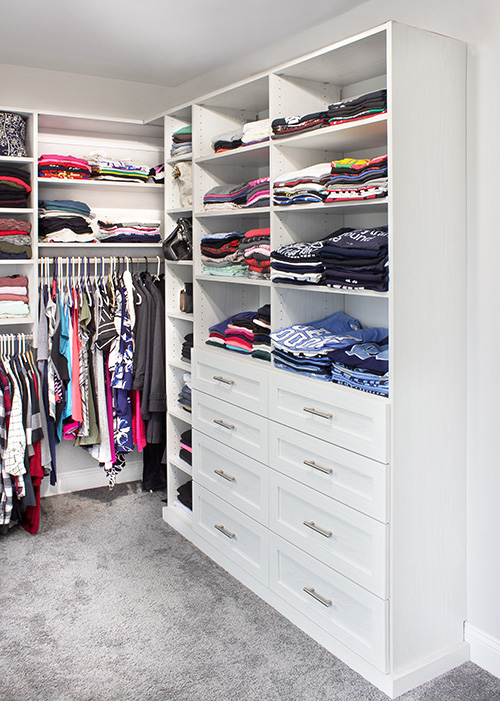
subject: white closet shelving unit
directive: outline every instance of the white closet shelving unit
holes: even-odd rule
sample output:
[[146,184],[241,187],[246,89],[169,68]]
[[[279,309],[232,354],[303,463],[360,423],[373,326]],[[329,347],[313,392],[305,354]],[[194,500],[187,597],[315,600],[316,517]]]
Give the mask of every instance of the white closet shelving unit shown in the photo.
[[[181,355],[183,342],[186,335],[193,332],[194,314],[182,312],[180,308],[180,294],[186,283],[193,283],[193,260],[172,261],[166,260],[166,363],[167,385],[167,486],[168,512],[172,523],[178,530],[191,529],[192,525],[189,515],[177,506],[177,488],[187,482],[192,477],[192,467],[179,456],[181,434],[191,428],[191,413],[178,404],[178,396],[184,384],[184,376],[191,373],[191,363],[184,360]],[[192,218],[192,207],[181,206],[180,191],[177,183],[173,177],[173,167],[180,162],[192,163],[192,153],[173,158],[168,158],[172,142],[172,134],[179,129],[192,125],[192,106],[187,104],[165,115],[165,232],[166,236],[174,229],[178,218]]]
[[0,260],[0,276],[19,274],[26,275],[28,279],[28,291],[30,298],[30,316],[17,318],[11,317],[0,317],[0,334],[19,333],[34,333],[34,324],[36,317],[36,301],[34,305],[31,298],[36,298],[37,278],[37,182],[36,145],[37,123],[37,116],[34,111],[7,107],[0,110],[22,115],[26,122],[26,143],[27,157],[20,157],[0,156],[0,164],[11,164],[30,173],[32,190],[29,196],[27,208],[14,208],[0,207],[0,217],[12,217],[23,221],[27,221],[31,223],[32,258],[23,260]]
[[[85,158],[97,153],[120,160],[129,158],[146,164],[152,167],[164,162],[164,131],[162,118],[148,123],[139,121],[38,112],[37,149],[34,171],[38,193],[33,206],[37,208],[37,200],[76,200],[86,202],[94,214],[116,220],[138,216],[146,220],[161,220],[162,238],[164,231],[164,184],[99,180],[76,180],[52,178],[37,178],[37,158],[43,154],[70,155]],[[149,271],[156,273],[159,263],[163,272],[161,243],[148,244],[138,243],[38,243],[38,257],[56,258],[84,257],[89,259],[91,272],[94,268],[95,258],[126,257],[143,259],[144,263],[133,263],[133,268],[142,270],[147,261]],[[105,482],[103,470],[82,450],[77,450],[71,445],[61,444],[58,448],[58,483],[52,488],[45,479],[42,486],[44,495],[103,486]],[[132,452],[127,458],[126,466],[119,476],[118,481],[140,480],[142,475],[142,456]],[[75,465],[75,450],[79,459]]]
[[[163,517],[197,546],[337,656],[393,697],[465,661],[469,654],[462,635],[465,612],[465,193],[465,45],[452,39],[390,22],[196,101],[192,107],[194,158],[194,313],[195,347],[193,354],[193,520],[177,518],[170,500]],[[389,399],[278,370],[268,363],[205,345],[209,327],[236,312],[254,309],[270,300],[272,329],[318,319],[341,309],[368,326],[388,326],[390,340],[390,394]],[[385,293],[280,285],[244,279],[213,279],[202,274],[199,250],[202,234],[271,225],[271,249],[292,241],[315,240],[343,226],[382,226],[389,226],[390,289]],[[365,158],[386,153],[389,159],[389,198],[375,201],[265,208],[241,212],[204,212],[202,195],[214,185],[246,181],[348,156]],[[325,108],[329,103],[384,87],[388,93],[388,113],[366,120],[323,129],[217,155],[211,153],[210,138],[255,118],[301,115]],[[169,500],[175,492],[175,439],[170,444]]]

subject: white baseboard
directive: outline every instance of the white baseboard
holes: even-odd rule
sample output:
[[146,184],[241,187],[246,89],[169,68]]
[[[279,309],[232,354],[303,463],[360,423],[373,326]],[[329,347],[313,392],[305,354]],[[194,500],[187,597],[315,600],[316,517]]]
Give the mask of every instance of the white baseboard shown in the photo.
[[[55,486],[51,486],[47,477],[42,481],[41,494],[42,497],[52,496],[60,494],[107,486],[108,482],[104,470],[98,466],[93,467],[79,467],[78,469],[65,471],[58,475],[58,480]],[[116,480],[117,484],[141,480],[143,467],[142,461],[134,463],[127,463],[126,467],[118,475]]]
[[470,648],[470,660],[495,676],[500,678],[500,640],[488,634],[468,623],[465,623],[465,640],[469,642]]

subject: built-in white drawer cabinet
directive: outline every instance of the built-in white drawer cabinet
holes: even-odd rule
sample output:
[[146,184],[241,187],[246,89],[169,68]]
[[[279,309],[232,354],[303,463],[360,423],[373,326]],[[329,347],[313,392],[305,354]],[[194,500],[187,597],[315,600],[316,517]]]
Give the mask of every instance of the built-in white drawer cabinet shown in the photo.
[[387,597],[386,557],[387,553],[388,526],[378,521],[271,470],[270,479],[270,493],[269,526],[271,530],[357,583],[383,598]]
[[241,454],[197,431],[193,431],[193,479],[204,487],[263,524],[267,526],[268,514],[268,477],[269,469],[261,463]]
[[268,420],[258,415],[240,408],[196,390],[194,390],[192,398],[193,428],[229,446],[266,464],[268,460]]
[[258,365],[259,361],[246,358],[244,362],[231,357],[226,353],[217,353],[193,348],[192,363],[193,385],[196,389],[246,409],[262,415],[268,415],[267,367],[262,363]]
[[267,585],[268,579],[268,532],[266,528],[194,482],[193,487],[193,505],[194,531],[235,563],[259,580]]
[[388,466],[277,423],[273,423],[270,429],[269,440],[269,463],[271,467],[320,492],[384,522],[388,522]]
[[387,652],[388,602],[379,598],[277,536],[270,534],[270,588],[284,600],[355,652],[383,672],[387,672]]
[[271,419],[340,446],[382,462],[389,462],[388,420],[389,404],[387,399],[366,393],[353,391],[330,383],[319,382],[281,372],[269,372],[269,415]]

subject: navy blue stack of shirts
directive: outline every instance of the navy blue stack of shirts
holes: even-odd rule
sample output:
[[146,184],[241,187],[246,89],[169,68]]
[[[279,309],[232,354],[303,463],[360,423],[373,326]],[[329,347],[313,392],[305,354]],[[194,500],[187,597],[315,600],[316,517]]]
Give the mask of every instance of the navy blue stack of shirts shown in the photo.
[[332,381],[349,387],[384,396],[388,396],[389,388],[389,356],[388,339],[386,338],[377,343],[371,342],[356,344],[348,348],[337,349],[329,352],[328,356],[332,363]]
[[388,291],[388,230],[385,225],[377,228],[367,229],[361,229],[341,228],[322,241],[322,245],[319,255],[324,267],[323,282],[327,286],[345,289],[359,289],[379,291]]

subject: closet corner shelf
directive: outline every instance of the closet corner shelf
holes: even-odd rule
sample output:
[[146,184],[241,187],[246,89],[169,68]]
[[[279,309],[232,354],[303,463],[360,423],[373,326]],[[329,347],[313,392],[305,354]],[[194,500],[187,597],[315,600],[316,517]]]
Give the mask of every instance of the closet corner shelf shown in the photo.
[[192,160],[192,153],[187,155],[169,159],[165,161],[166,165],[168,165],[172,166],[178,164],[176,163],[185,162],[191,162]]
[[175,359],[173,360],[167,360],[168,365],[170,365],[179,369],[183,370],[187,372],[191,372],[191,364],[184,361]]
[[27,317],[18,318],[14,317],[0,317],[0,326],[21,325],[30,325],[34,323],[35,319],[31,316]]
[[177,408],[173,409],[168,409],[168,415],[187,424],[191,425],[192,421],[192,416],[190,412],[184,411],[178,410]]
[[382,146],[387,143],[387,113],[362,120],[355,121],[344,124],[321,128],[300,134],[271,139],[274,146],[292,147],[299,149],[318,149],[331,151],[340,147],[344,153],[352,148],[358,151],[362,149]]
[[235,164],[243,166],[263,166],[268,164],[269,160],[269,141],[261,143],[247,146],[242,146],[238,148],[194,159],[196,164],[202,166],[216,164]]
[[201,218],[217,217],[224,216],[222,217],[232,216],[268,214],[270,213],[271,209],[270,207],[256,207],[252,208],[248,208],[221,210],[207,210],[194,213],[194,217]]
[[351,210],[361,209],[365,214],[375,214],[380,213],[383,208],[389,205],[390,201],[389,197],[379,198],[380,199],[363,200],[348,202],[318,203],[300,204],[284,206],[273,205],[272,211],[281,215],[282,213],[289,214],[295,212],[303,213],[304,211],[317,213],[315,212],[335,211],[336,213],[343,214],[347,213]]
[[167,315],[168,317],[178,319],[190,321],[192,322],[194,320],[194,316],[192,313],[190,314],[179,311],[173,311],[171,312],[167,310]]
[[133,188],[147,190],[163,191],[163,185],[156,183],[115,181],[111,180],[101,180],[96,178],[88,179],[53,178],[37,178],[39,185],[47,185],[59,187],[77,187],[115,188],[119,189],[124,188]]
[[384,292],[360,289],[352,289],[334,288],[323,285],[297,285],[282,283],[271,283],[271,287],[278,289],[289,290],[298,290],[310,292],[320,292],[330,294],[336,294],[368,297],[385,298],[389,298],[389,291]]
[[188,266],[192,266],[194,261],[190,260],[177,260],[179,261],[173,260],[164,260],[167,265]]
[[70,249],[74,250],[81,249],[90,250],[94,251],[94,255],[96,251],[104,251],[105,249],[120,250],[126,250],[128,251],[137,249],[137,254],[145,249],[149,252],[161,252],[161,243],[100,243],[62,243],[58,242],[54,243],[47,243],[39,242],[37,247],[45,252],[51,250],[58,251]]
[[187,216],[191,217],[192,215],[192,210],[189,208],[184,208],[180,207],[182,208],[175,208],[167,209],[166,212],[167,214],[177,216]]
[[28,259],[0,259],[0,266],[5,265],[12,265],[14,266],[30,264],[36,264],[39,262],[35,259],[32,258]]
[[169,462],[183,472],[192,477],[192,466],[191,466],[183,460],[177,456],[169,456]]
[[16,215],[25,214],[32,214],[36,211],[32,208],[1,208],[0,206],[0,217],[4,214],[12,214]]
[[0,156],[0,163],[27,164],[35,162],[33,157],[26,157],[4,156]]
[[269,279],[254,279],[243,276],[226,277],[213,275],[200,274],[195,276],[196,281],[214,281],[218,283],[236,284],[253,285],[268,287],[272,285]]

